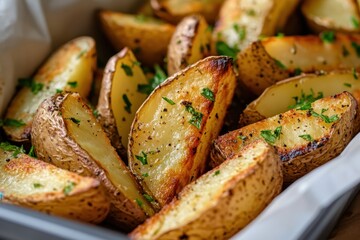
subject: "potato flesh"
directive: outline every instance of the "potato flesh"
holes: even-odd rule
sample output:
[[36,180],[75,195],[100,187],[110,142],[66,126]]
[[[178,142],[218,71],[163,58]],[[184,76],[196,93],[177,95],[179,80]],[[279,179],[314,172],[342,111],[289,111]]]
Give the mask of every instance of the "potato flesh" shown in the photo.
[[133,239],[179,239],[184,235],[190,238],[213,239],[229,238],[235,233],[244,227],[257,216],[270,201],[280,192],[282,184],[282,176],[279,158],[268,145],[263,142],[258,141],[242,151],[240,156],[229,160],[225,162],[219,167],[208,172],[195,181],[184,188],[177,199],[175,199],[160,212],[133,231],[129,236]]
[[318,96],[319,91],[323,93],[324,97],[331,96],[346,91],[353,93],[354,97],[359,101],[358,97],[360,90],[360,81],[354,78],[354,73],[335,73],[331,74],[317,76],[313,75],[286,80],[270,87],[256,100],[247,107],[253,108],[265,118],[270,117],[289,110],[289,106],[296,104],[294,97],[301,97],[302,90],[306,95],[311,94],[312,89],[314,93],[314,97]]
[[[237,46],[239,50],[246,48],[250,43],[257,40],[261,35],[270,36],[274,35],[285,23],[287,18],[292,12],[298,4],[298,0],[286,1],[264,0],[226,0],[224,3],[220,11],[219,22],[215,28],[213,36],[216,41],[224,41],[231,47]],[[236,24],[239,29],[244,29],[245,34],[241,36],[235,26]]]
[[[322,70],[327,71],[335,69],[349,69],[353,67],[357,68],[360,63],[360,59],[354,47],[352,46],[353,42],[360,44],[360,37],[356,35],[348,35],[337,33],[334,41],[330,43],[325,43],[318,37],[314,36],[292,37],[292,36],[280,38],[273,37],[263,40],[262,44],[269,55],[273,58],[279,61],[284,65],[286,69],[293,72],[297,68],[301,69],[302,72],[313,72],[316,70]],[[349,54],[344,54],[345,50]]]
[[337,30],[355,31],[359,31],[360,29],[356,27],[352,19],[354,19],[359,22],[360,18],[355,2],[352,0],[305,0],[302,6],[302,11],[305,16],[308,20],[312,21],[320,27]]
[[[71,136],[80,146],[83,149],[92,157],[101,168],[105,170],[107,176],[118,190],[125,194],[125,196],[135,202],[137,198],[143,203],[142,208],[148,215],[152,215],[153,211],[149,204],[138,190],[137,186],[131,177],[129,172],[124,164],[118,156],[114,148],[112,148],[106,135],[97,121],[87,112],[83,110],[82,104],[76,101],[65,101],[62,106],[62,115],[66,124],[68,131]],[[73,123],[73,118],[80,121],[79,124]]]
[[[153,92],[137,113],[132,128],[129,149],[129,164],[132,171],[142,181],[142,185],[163,205],[171,200],[174,195],[182,189],[186,184],[195,179],[204,171],[205,160],[211,139],[214,139],[220,130],[221,124],[235,87],[235,77],[228,58],[219,57],[206,59],[194,65],[182,74],[175,75],[172,80],[167,82]],[[191,103],[192,107],[203,114],[201,130],[189,123],[193,115],[185,110],[186,103]],[[205,87],[212,90],[216,99],[214,105],[200,94]],[[137,158],[147,154],[147,164],[143,165]],[[173,106],[162,98],[167,98],[174,102]]]
[[[118,133],[121,138],[121,143],[126,149],[128,145],[128,138],[130,131],[131,125],[133,121],[135,114],[137,110],[145,100],[147,96],[146,94],[139,92],[137,88],[139,84],[148,84],[148,82],[133,54],[128,50],[126,56],[118,61],[116,65],[114,76],[112,81],[111,98],[111,105],[114,116],[116,122]],[[124,94],[127,96],[131,104],[130,113],[126,109],[126,104],[123,98]],[[132,76],[127,75],[125,71],[122,67],[123,64],[132,68]]]
[[[95,43],[90,37],[80,37],[68,43],[58,50],[40,69],[34,77],[34,81],[44,85],[42,90],[35,94],[27,87],[23,87],[17,94],[9,106],[5,118],[21,120],[27,125],[15,128],[13,127],[3,127],[11,140],[18,141],[24,141],[30,139],[28,128],[31,128],[32,120],[37,109],[43,100],[55,94],[57,90],[79,92],[81,96],[86,97],[90,91],[93,74],[96,62]],[[76,82],[76,84],[68,85],[72,82]]]

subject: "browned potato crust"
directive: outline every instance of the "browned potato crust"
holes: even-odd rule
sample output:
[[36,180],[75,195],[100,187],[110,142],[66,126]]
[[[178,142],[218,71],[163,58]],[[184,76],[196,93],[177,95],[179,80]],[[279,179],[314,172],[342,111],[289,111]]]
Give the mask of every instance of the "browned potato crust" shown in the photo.
[[175,24],[181,21],[185,17],[189,15],[196,14],[200,14],[204,16],[206,20],[210,23],[215,23],[216,18],[217,20],[219,10],[224,0],[151,0],[151,5],[153,9],[155,14],[159,17],[167,21]]
[[276,196],[280,193],[282,186],[282,173],[279,158],[271,147],[262,141],[257,141],[242,149],[240,155],[228,160],[216,168],[208,172],[195,181],[186,186],[172,202],[164,207],[161,211],[134,230],[129,236],[133,239],[227,239],[243,228],[257,216],[272,200]]
[[166,55],[168,45],[175,28],[173,25],[166,23],[154,18],[142,15],[132,15],[118,12],[106,11],[104,10],[99,12],[100,21],[104,32],[117,51],[119,51],[126,47],[130,48],[134,53],[140,62],[147,65],[152,66],[156,63],[162,64],[163,60]]
[[189,65],[194,63],[210,55],[210,49],[211,31],[208,26],[205,19],[200,15],[193,15],[184,18],[177,26],[174,34],[173,35],[168,48],[167,58],[168,62],[167,68],[169,76],[175,73],[183,69]]
[[52,163],[57,166],[80,174],[84,176],[93,176],[100,180],[105,187],[110,196],[111,204],[109,216],[109,221],[123,230],[128,231],[132,229],[145,220],[147,216],[153,215],[154,211],[151,206],[142,195],[135,180],[110,143],[110,141],[93,115],[91,110],[83,101],[78,93],[67,93],[57,95],[44,101],[40,106],[34,118],[32,133],[32,143],[36,150],[37,156],[41,159]]
[[129,165],[132,172],[137,176],[145,191],[163,206],[171,200],[185,185],[194,180],[204,172],[210,143],[218,134],[222,125],[225,114],[233,95],[236,82],[232,59],[227,57],[208,57],[175,74],[154,90],[137,112],[131,129],[129,143]]
[[295,180],[340,154],[352,138],[354,134],[354,120],[356,116],[357,103],[353,96],[347,92],[331,97],[327,97],[313,102],[308,110],[298,110],[294,109],[278,115],[274,116],[244,127],[219,137],[214,141],[214,145],[211,156],[213,165],[217,165],[226,159],[231,158],[239,153],[244,145],[254,140],[263,138],[273,145],[279,155],[282,161],[284,177],[284,182],[291,182]]
[[96,64],[96,56],[95,41],[89,37],[79,37],[67,43],[58,49],[44,64],[37,72],[35,76],[27,82],[28,86],[22,88],[14,97],[7,109],[5,119],[14,119],[22,123],[21,126],[4,126],[5,133],[10,141],[29,143],[32,121],[38,107],[44,99],[51,96],[60,91],[70,91],[79,92],[83,97],[87,97],[90,91]]
[[3,197],[1,202],[19,205],[25,207],[34,209],[49,214],[92,223],[99,223],[103,221],[109,212],[110,203],[106,193],[98,180],[87,177],[82,177],[74,173],[63,170],[52,165],[30,157],[24,154],[18,154],[14,158],[14,152],[6,151],[0,149],[0,191]]

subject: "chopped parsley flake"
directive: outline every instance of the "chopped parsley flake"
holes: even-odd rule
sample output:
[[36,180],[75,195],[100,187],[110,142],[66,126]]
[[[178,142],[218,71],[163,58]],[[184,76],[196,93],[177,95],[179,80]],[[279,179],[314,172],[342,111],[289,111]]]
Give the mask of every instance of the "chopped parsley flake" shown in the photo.
[[299,135],[299,137],[303,139],[311,142],[312,140],[313,142],[313,138],[310,136],[312,135],[306,134],[302,135]]
[[37,157],[34,150],[35,150],[34,147],[35,146],[31,146],[31,147],[28,154],[30,157],[36,158]]
[[245,39],[246,35],[246,28],[245,26],[239,27],[239,25],[238,24],[234,24],[233,27],[237,34],[238,34],[240,42],[241,41],[243,41]]
[[354,27],[357,28],[359,28],[359,23],[358,19],[357,19],[353,16],[352,15],[351,20],[352,22]]
[[294,76],[296,76],[301,75],[302,71],[300,68],[295,68],[294,71]]
[[313,89],[311,89],[311,93],[307,95],[303,92],[303,89],[301,92],[301,96],[299,97],[297,96],[292,98],[295,100],[295,104],[293,105],[288,106],[288,109],[308,110],[311,109],[311,103],[312,103],[317,100],[323,98],[323,93],[319,91],[317,96],[314,95],[314,93]]
[[342,54],[345,58],[346,57],[350,54],[347,48],[343,45],[342,48]]
[[282,38],[286,35],[284,33],[280,32],[279,31],[276,35],[277,38]]
[[94,118],[98,118],[99,114],[98,110],[96,109],[95,109],[92,111],[94,116],[96,117]]
[[280,137],[281,132],[282,128],[283,127],[279,126],[273,132],[270,130],[262,130],[260,134],[260,136],[264,138],[264,140],[270,144],[274,144],[276,140],[278,140]]
[[282,69],[284,69],[285,71],[286,67],[281,61],[280,61],[276,59],[274,59],[276,65]]
[[76,88],[78,86],[78,82],[76,81],[72,81],[67,83],[71,88]]
[[148,164],[147,159],[147,155],[146,153],[142,151],[141,153],[142,155],[143,156],[135,155],[136,159],[140,161],[142,164],[142,165],[146,165]]
[[355,69],[356,68],[352,68],[352,73],[355,80],[358,80],[358,75]]
[[135,16],[135,20],[139,22],[144,22],[148,20],[148,17],[142,14],[139,14]]
[[191,105],[191,104],[187,103],[186,105],[185,103],[185,110],[191,114],[192,114],[192,116],[190,120],[189,119],[189,123],[196,127],[196,128],[200,129],[203,115],[201,112],[197,112]]
[[244,141],[248,138],[246,136],[240,135],[238,136],[240,140],[241,139],[243,141]]
[[247,15],[251,16],[255,16],[256,14],[255,10],[253,9],[248,9],[246,12]]
[[73,123],[78,124],[80,124],[80,120],[73,117],[70,118],[70,119]]
[[349,83],[344,83],[344,86],[352,88],[351,87],[353,86]]
[[73,189],[76,185],[77,184],[73,182],[69,182],[63,189],[64,196],[65,195],[69,195]]
[[62,93],[64,91],[61,89],[56,89],[56,93]]
[[355,51],[356,51],[357,57],[360,57],[360,45],[355,42],[351,42],[351,44]]
[[321,40],[325,43],[331,43],[335,41],[335,33],[332,31],[325,31],[321,33],[320,36]]
[[135,202],[139,205],[137,206],[142,207],[143,206],[143,202],[139,199],[135,199]]
[[167,76],[163,69],[158,65],[154,65],[155,73],[154,77],[149,80],[149,84],[139,84],[138,87],[138,92],[143,93],[148,95],[159,85],[167,79]]
[[1,142],[0,144],[0,148],[4,150],[4,151],[8,151],[13,152],[12,156],[16,158],[20,153],[25,153],[25,149],[24,151],[23,146],[19,147],[11,144],[7,142]]
[[27,125],[21,120],[7,118],[3,120],[0,119],[0,126],[15,127],[15,128]]
[[143,177],[148,177],[150,175],[147,173],[142,174]]
[[216,176],[220,174],[220,170],[216,170],[214,174],[214,176]]
[[35,188],[39,188],[43,187],[43,185],[39,183],[33,183],[33,187]]
[[239,51],[241,51],[236,47],[238,46],[231,47],[224,42],[222,41],[217,41],[216,44],[216,50],[219,55],[222,55],[229,56],[235,59],[236,58]]
[[154,200],[151,196],[147,194],[143,194],[144,198],[149,202],[153,202]]
[[166,97],[162,97],[163,101],[164,100],[171,105],[175,105],[175,102],[170,99]]
[[329,116],[324,115],[323,113],[327,111],[329,109],[322,109],[321,112],[321,114],[314,112],[316,111],[311,110],[311,115],[315,117],[318,117],[325,121],[325,123],[331,123],[337,121],[339,118],[337,114],[334,115],[329,117]]
[[32,78],[20,78],[19,80],[19,84],[20,86],[30,88],[32,93],[36,95],[39,92],[43,89],[44,85],[43,83],[38,83]]
[[132,105],[129,99],[126,94],[123,94],[122,98],[125,104],[124,108],[126,112],[131,113],[131,107]]
[[203,88],[201,94],[203,96],[209,100],[213,102],[215,101],[215,97],[213,92],[208,88]]
[[84,50],[82,51],[78,54],[77,59],[81,58],[81,57],[88,51]]
[[133,76],[133,72],[131,67],[123,63],[122,62],[121,67],[124,71],[127,76]]

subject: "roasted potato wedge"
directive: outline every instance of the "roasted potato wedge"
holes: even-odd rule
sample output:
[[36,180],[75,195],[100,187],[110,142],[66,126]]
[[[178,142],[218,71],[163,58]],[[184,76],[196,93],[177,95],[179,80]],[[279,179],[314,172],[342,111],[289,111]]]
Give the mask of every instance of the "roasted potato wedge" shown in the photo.
[[232,48],[232,51],[236,52],[244,49],[252,42],[258,40],[260,36],[273,36],[275,33],[283,28],[287,19],[294,10],[298,4],[299,0],[284,1],[270,0],[226,0],[222,6],[219,15],[219,19],[215,27],[213,34],[213,49],[216,49],[217,53],[221,55],[228,55],[224,48]]
[[135,239],[227,239],[243,228],[250,222],[270,203],[273,198],[279,194],[282,188],[282,174],[280,161],[274,150],[269,145],[262,141],[256,141],[242,149],[238,156],[228,160],[216,168],[208,172],[195,181],[186,186],[174,200],[157,214],[138,227],[130,234],[130,238]]
[[215,23],[216,18],[217,20],[219,10],[224,0],[151,0],[151,5],[153,9],[155,14],[159,17],[167,21],[175,24],[181,21],[185,17],[189,15],[195,14],[199,14],[204,16],[206,20],[210,23]]
[[96,54],[95,43],[93,39],[89,37],[81,37],[68,42],[63,46],[49,58],[32,79],[25,79],[19,83],[24,87],[17,93],[8,107],[5,117],[4,129],[7,136],[11,141],[20,142],[30,142],[30,134],[33,117],[38,107],[42,101],[60,91],[70,91],[79,92],[83,97],[87,97],[90,90],[96,63]]
[[127,154],[126,149],[128,145],[128,137],[133,119],[137,110],[147,97],[147,95],[138,91],[138,84],[149,84],[139,64],[130,49],[125,48],[109,60],[106,66],[101,88],[99,100],[97,108],[100,122],[104,129],[112,144],[118,151],[123,159],[127,159]]
[[172,37],[168,48],[167,57],[168,62],[167,66],[168,74],[171,75],[183,69],[189,65],[194,63],[210,55],[210,48],[211,32],[206,21],[202,16],[198,15],[193,15],[184,18],[177,26],[175,32]]
[[128,151],[129,155],[129,165],[132,172],[137,176],[145,191],[163,206],[171,200],[185,185],[194,180],[204,172],[210,143],[218,134],[222,125],[226,110],[232,98],[236,82],[232,59],[227,57],[208,57],[175,74],[154,90],[137,112],[131,128]]
[[98,180],[87,177],[83,177],[39,160],[33,158],[20,152],[16,146],[12,146],[5,142],[0,143],[0,191],[2,194],[2,202],[12,204],[34,209],[49,214],[92,223],[99,223],[104,220],[109,211],[110,203],[106,193]]
[[147,65],[151,66],[157,63],[161,64],[167,52],[167,48],[170,41],[171,37],[175,30],[175,28],[172,24],[165,23],[157,19],[143,15],[133,15],[117,12],[102,10],[99,14],[101,24],[104,32],[117,51],[121,50],[125,47],[129,47],[134,53],[139,61]]
[[143,196],[139,190],[137,183],[110,143],[110,141],[93,115],[91,110],[82,100],[79,94],[75,93],[68,93],[56,95],[44,101],[40,106],[34,118],[32,133],[32,143],[36,150],[36,153],[39,159],[50,162],[57,166],[85,176],[93,176],[100,180],[105,187],[110,196],[111,204],[109,219],[121,229],[127,231],[132,229],[145,220],[146,217],[153,215],[154,211],[151,206]]
[[354,0],[304,0],[301,7],[303,13],[311,30],[318,33],[325,30],[333,30],[347,32],[359,32],[360,30],[359,26],[360,18],[358,7]]
[[244,145],[256,139],[262,138],[273,145],[279,155],[283,165],[284,181],[288,183],[293,181],[340,154],[354,135],[354,121],[358,107],[355,99],[348,91],[334,96],[323,98],[312,103],[312,104],[300,109],[294,109],[278,115],[274,116],[244,127],[221,136],[215,140],[211,155],[212,159],[212,166],[217,165],[226,159],[231,158],[239,153]]
[[239,71],[239,78],[241,82],[251,90],[254,94],[259,95],[268,87],[279,81],[298,74],[302,72],[307,73],[336,70],[337,69],[346,69],[359,68],[360,64],[360,35],[339,34],[333,35],[334,38],[326,40],[322,37],[312,36],[299,36],[277,37],[272,37],[252,43],[247,49],[238,54],[237,60]]
[[[359,79],[360,73],[353,71],[355,72],[337,72],[321,75],[309,74],[296,77],[281,81],[266,89],[261,96],[248,105],[240,116],[240,126],[244,126],[287,111],[292,108],[307,104],[319,98],[330,96],[346,91],[350,92],[355,98],[359,105],[360,101],[360,83]],[[360,121],[358,118],[354,124],[359,125]],[[354,128],[358,130],[360,126]],[[360,117],[359,113],[356,118]]]

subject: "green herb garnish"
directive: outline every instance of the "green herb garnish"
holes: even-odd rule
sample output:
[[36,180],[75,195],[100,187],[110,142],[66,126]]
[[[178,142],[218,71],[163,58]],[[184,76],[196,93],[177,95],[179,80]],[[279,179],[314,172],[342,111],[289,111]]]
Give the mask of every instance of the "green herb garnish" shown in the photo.
[[78,54],[77,59],[81,58],[87,51],[85,50],[83,50]]
[[31,146],[31,147],[28,154],[30,157],[36,158],[37,156],[36,157],[34,146]]
[[246,12],[247,15],[251,16],[255,16],[256,14],[255,10],[253,9],[248,9]]
[[216,170],[214,174],[214,176],[216,176],[220,174],[220,170]]
[[99,114],[98,110],[96,109],[95,109],[92,111],[94,116],[96,117],[94,118],[98,118]]
[[359,28],[359,21],[353,16],[352,15],[351,20],[352,22],[354,27],[357,28]]
[[141,153],[142,155],[143,156],[135,155],[136,159],[140,161],[142,164],[142,165],[146,165],[148,164],[147,159],[147,155],[146,153],[142,151]]
[[56,89],[56,93],[62,93],[64,91],[61,89]]
[[200,129],[203,115],[201,112],[197,112],[191,105],[191,103],[186,103],[185,106],[185,110],[191,114],[192,114],[192,116],[190,120],[189,119],[189,123],[193,125],[197,128]]
[[64,195],[69,195],[70,193],[76,185],[77,184],[73,182],[69,182],[63,189],[63,190]]
[[281,132],[282,128],[283,127],[279,126],[273,132],[270,130],[262,130],[260,134],[260,136],[264,138],[265,141],[271,144],[274,144],[276,140],[278,140],[280,137]]
[[356,68],[352,68],[352,73],[355,80],[358,80],[358,75],[355,69]]
[[241,41],[243,41],[245,39],[246,35],[246,28],[245,26],[239,27],[239,25],[238,24],[234,24],[233,27],[237,34],[238,34],[240,42]]
[[311,110],[311,115],[315,117],[318,117],[325,121],[325,123],[331,123],[337,121],[339,118],[337,114],[334,115],[329,117],[329,116],[324,115],[323,113],[327,111],[329,109],[322,109],[320,114],[315,112],[316,111]]
[[80,120],[73,117],[70,118],[70,119],[73,123],[78,124],[80,124]]
[[285,65],[280,61],[276,59],[274,59],[276,65],[282,69],[285,69],[283,70],[287,69]]
[[72,81],[67,83],[71,88],[76,88],[78,86],[78,82],[76,81]]
[[125,104],[125,107],[124,108],[126,112],[131,113],[131,107],[132,105],[129,99],[126,94],[123,94],[122,98]]
[[43,187],[43,185],[39,183],[33,183],[33,187],[35,188],[39,188]]
[[143,194],[144,198],[149,202],[153,202],[154,200],[151,196],[147,194]]
[[133,76],[133,72],[131,67],[123,63],[122,62],[121,67],[124,71],[127,76]]
[[215,97],[213,92],[208,88],[203,88],[201,94],[203,96],[209,100],[213,102],[215,101]]
[[170,99],[166,97],[162,97],[163,101],[164,100],[171,105],[175,105],[175,102],[174,102]]
[[360,45],[355,42],[351,42],[351,44],[355,51],[356,51],[357,57],[360,57]]
[[296,76],[301,75],[302,71],[300,68],[295,68],[294,71],[294,76]]
[[344,86],[352,88],[351,87],[353,86],[349,83],[344,83]]
[[30,88],[32,93],[36,95],[39,92],[43,89],[44,85],[43,83],[38,83],[32,78],[20,78],[19,80],[19,84],[20,86]]
[[280,32],[279,31],[276,35],[277,38],[282,38],[286,35],[284,33]]
[[8,151],[13,152],[12,156],[16,158],[20,153],[25,153],[25,149],[24,151],[23,146],[19,147],[11,144],[7,142],[1,142],[0,144],[0,148],[5,151]]
[[293,105],[288,106],[288,109],[309,110],[311,107],[311,103],[312,103],[317,100],[323,98],[323,93],[319,91],[317,96],[314,95],[314,93],[313,89],[310,89],[311,93],[307,95],[301,89],[301,96],[299,97],[297,96],[292,98],[295,100],[295,104]]
[[17,127],[15,128],[27,125],[21,120],[7,118],[3,120],[0,119],[0,126]]
[[142,93],[147,94],[149,95],[156,87],[167,79],[167,76],[165,72],[161,68],[159,65],[154,65],[155,73],[154,77],[149,80],[149,84],[139,84],[138,87],[138,92]]
[[143,206],[143,202],[139,199],[135,199],[135,202],[139,205],[137,206],[142,207]]
[[150,175],[147,173],[142,174],[143,177],[148,177]]
[[240,135],[238,136],[240,140],[241,139],[243,141],[244,141],[248,138],[246,136]]
[[231,47],[224,42],[223,41],[220,41],[216,42],[216,50],[219,55],[222,55],[229,56],[235,59],[237,55],[240,50],[236,47],[238,46]]
[[334,42],[335,38],[335,33],[332,31],[325,31],[321,33],[320,36],[321,40],[325,43],[330,43]]
[[312,135],[306,134],[302,135],[299,135],[299,137],[303,139],[311,142],[312,140],[313,142],[313,138],[310,136]]

